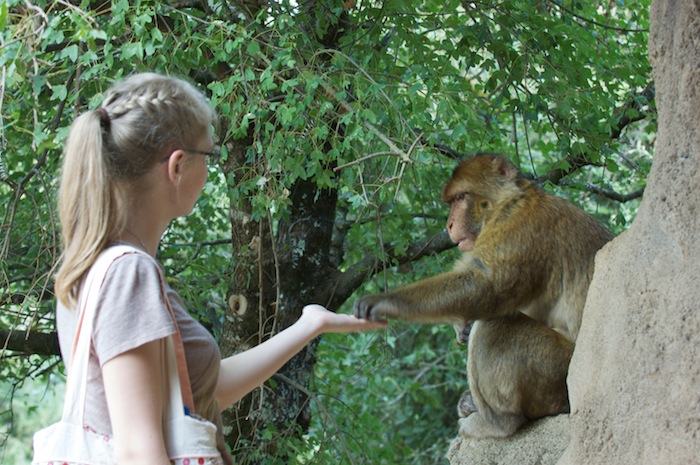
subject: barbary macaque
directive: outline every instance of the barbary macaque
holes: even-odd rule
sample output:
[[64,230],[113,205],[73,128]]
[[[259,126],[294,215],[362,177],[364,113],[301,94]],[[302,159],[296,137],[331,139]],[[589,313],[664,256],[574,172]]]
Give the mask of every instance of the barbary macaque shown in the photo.
[[451,270],[385,294],[364,296],[355,302],[354,312],[357,317],[375,320],[396,319],[417,322],[454,324],[460,340],[466,338],[463,329],[469,327],[467,369],[470,389],[460,402],[460,435],[472,437],[507,437],[527,421],[569,411],[566,379],[570,360],[582,320],[582,313],[593,272],[596,252],[613,237],[595,218],[570,202],[546,192],[530,182],[504,155],[478,154],[461,162],[442,190],[442,200],[451,206],[446,229],[463,254]]

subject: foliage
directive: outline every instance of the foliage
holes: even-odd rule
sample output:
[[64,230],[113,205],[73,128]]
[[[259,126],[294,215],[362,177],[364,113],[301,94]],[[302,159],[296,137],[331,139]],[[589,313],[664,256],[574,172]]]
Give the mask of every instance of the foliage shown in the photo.
[[62,396],[64,392],[64,379],[60,376],[49,376],[49,384],[27,378],[20,384],[16,384],[6,381],[0,381],[0,422],[0,440],[5,445],[0,451],[0,462],[5,463],[31,463],[32,458],[30,446],[33,433],[39,429],[58,420],[61,414],[62,404]]
[[[223,2],[88,1],[8,0],[0,5],[0,194],[4,199],[0,259],[0,331],[27,342],[21,349],[2,351],[0,377],[13,385],[31,376],[45,380],[57,369],[56,356],[35,355],[34,335],[53,333],[53,308],[50,276],[59,254],[58,228],[53,207],[62,144],[73,116],[98,104],[102,93],[113,81],[135,71],[155,70],[189,77],[208,93],[222,117],[217,136],[225,154],[221,169],[215,171],[193,215],[177,221],[164,237],[160,254],[170,279],[200,318],[222,341],[231,336],[225,328],[234,273],[246,266],[231,248],[233,212],[250,204],[250,221],[268,220],[275,234],[295,215],[301,187],[311,185],[314,199],[328,192],[338,193],[328,275],[351,284],[337,293],[346,312],[355,292],[377,292],[447,268],[454,253],[432,254],[417,263],[405,253],[442,229],[445,210],[436,194],[458,157],[478,151],[504,151],[545,188],[576,201],[620,233],[633,218],[650,168],[655,129],[653,84],[646,54],[649,0],[621,1],[516,0],[502,3],[419,0],[415,1]],[[315,351],[320,362],[306,390],[313,410],[313,423],[283,444],[300,463],[438,463],[447,439],[454,434],[454,404],[464,386],[463,351],[455,348],[449,328],[394,325],[387,334],[324,338]],[[276,246],[311,255],[315,245],[286,242],[282,236]],[[279,425],[259,435],[280,436]],[[265,389],[290,382],[279,377]]]

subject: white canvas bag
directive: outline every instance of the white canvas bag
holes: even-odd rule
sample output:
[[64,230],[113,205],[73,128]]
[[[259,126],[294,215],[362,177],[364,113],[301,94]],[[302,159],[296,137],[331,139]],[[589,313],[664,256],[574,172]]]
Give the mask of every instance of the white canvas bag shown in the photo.
[[[138,249],[128,246],[115,246],[103,251],[88,273],[79,304],[80,314],[73,346],[72,360],[68,373],[63,413],[60,421],[35,433],[33,440],[34,455],[32,465],[116,465],[111,438],[97,433],[84,426],[84,417],[89,357],[93,323],[99,290],[109,267],[115,259],[127,253],[138,253],[150,257]],[[171,462],[180,465],[224,465],[216,445],[216,426],[212,423],[194,416],[194,407],[182,342],[175,318],[167,298],[161,275],[161,291],[176,328],[176,333],[164,340],[164,354],[163,379],[168,381],[164,390],[164,413],[163,426],[166,448]],[[188,405],[188,415],[184,406]]]

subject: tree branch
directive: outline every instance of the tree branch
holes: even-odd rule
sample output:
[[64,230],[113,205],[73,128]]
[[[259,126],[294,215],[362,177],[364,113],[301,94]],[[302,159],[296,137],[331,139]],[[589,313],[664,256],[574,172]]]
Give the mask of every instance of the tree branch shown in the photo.
[[443,231],[431,237],[424,241],[411,244],[403,255],[396,253],[395,247],[390,244],[385,247],[387,251],[384,262],[380,262],[376,257],[368,256],[350,267],[346,271],[339,274],[336,280],[335,291],[330,305],[332,309],[343,302],[369,277],[373,276],[382,269],[388,266],[400,265],[419,260],[425,256],[438,254],[455,246],[444,229]]
[[566,158],[564,161],[559,163],[559,165],[568,165],[567,167],[557,168],[553,168],[548,172],[542,175],[536,177],[534,176],[528,176],[535,184],[543,184],[550,181],[553,184],[558,185],[563,181],[561,180],[583,167],[594,165],[592,162],[590,162],[587,156],[583,154],[579,154]]
[[[612,190],[599,187],[589,183],[582,183],[586,190],[599,196],[607,198],[621,203],[625,203],[643,196],[645,188],[641,188],[628,194],[622,194]],[[562,182],[563,186],[570,185],[566,182]]]
[[[611,128],[611,139],[615,139],[619,138],[624,128],[635,122],[645,119],[649,114],[654,112],[651,108],[655,100],[655,81],[650,81],[642,92],[633,96],[621,107],[615,110],[613,119],[617,120],[617,124]],[[634,115],[629,110],[633,110],[638,114]]]
[[60,354],[57,332],[48,333],[0,329],[0,340],[3,341],[3,347],[0,353],[4,355],[4,351],[20,352],[45,356],[58,355]]

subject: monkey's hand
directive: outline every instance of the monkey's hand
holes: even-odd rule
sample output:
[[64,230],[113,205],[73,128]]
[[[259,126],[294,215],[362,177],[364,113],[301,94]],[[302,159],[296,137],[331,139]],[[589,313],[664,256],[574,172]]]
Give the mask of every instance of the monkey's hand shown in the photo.
[[372,295],[365,296],[357,300],[354,305],[354,314],[357,318],[375,321],[384,321],[391,318],[397,318],[399,315],[399,310],[394,301],[384,294]]

